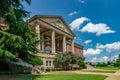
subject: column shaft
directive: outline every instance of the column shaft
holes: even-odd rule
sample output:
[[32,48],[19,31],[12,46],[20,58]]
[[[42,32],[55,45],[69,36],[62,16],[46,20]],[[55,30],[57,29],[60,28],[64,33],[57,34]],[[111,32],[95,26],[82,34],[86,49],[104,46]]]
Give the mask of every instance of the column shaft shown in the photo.
[[[42,52],[44,52],[44,41],[42,43]],[[43,34],[42,37],[43,41],[44,40],[44,36]]]
[[[39,41],[40,39],[40,25],[38,23],[35,27],[35,30],[37,34]],[[40,43],[41,42],[39,42],[36,47],[40,50],[41,50]]]
[[74,53],[74,40],[72,40],[72,53]]
[[66,36],[63,36],[63,52],[66,52]]
[[52,47],[52,53],[55,53],[55,31],[53,29],[52,32],[51,38],[52,40],[51,39]]

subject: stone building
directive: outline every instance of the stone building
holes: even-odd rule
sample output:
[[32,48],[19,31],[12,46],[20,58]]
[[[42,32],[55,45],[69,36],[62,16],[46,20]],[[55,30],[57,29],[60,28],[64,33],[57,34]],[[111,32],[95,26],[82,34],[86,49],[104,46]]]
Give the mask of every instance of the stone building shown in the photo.
[[43,66],[46,67],[54,67],[53,62],[53,60],[56,54],[60,52],[71,52],[76,55],[83,57],[83,46],[82,46],[78,44],[74,43],[74,39],[75,35],[70,28],[66,23],[62,17],[60,16],[56,16],[40,15],[36,15],[34,16],[28,20],[28,21],[31,26],[32,30],[33,30],[38,34],[38,38],[44,40],[44,42],[38,44],[37,47],[40,51],[40,53],[38,53],[38,56],[42,56],[41,57],[43,60]]

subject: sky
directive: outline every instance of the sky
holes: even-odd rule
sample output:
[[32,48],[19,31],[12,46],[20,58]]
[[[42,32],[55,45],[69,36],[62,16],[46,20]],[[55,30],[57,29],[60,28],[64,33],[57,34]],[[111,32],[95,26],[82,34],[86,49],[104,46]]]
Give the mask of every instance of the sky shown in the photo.
[[31,17],[38,14],[43,15],[57,15],[62,16],[75,34],[76,35],[75,40],[75,42],[84,46],[84,53],[85,61],[96,62],[106,62],[110,60],[115,60],[120,52],[120,0],[32,0],[32,2],[30,6],[24,3],[25,9],[29,11]]

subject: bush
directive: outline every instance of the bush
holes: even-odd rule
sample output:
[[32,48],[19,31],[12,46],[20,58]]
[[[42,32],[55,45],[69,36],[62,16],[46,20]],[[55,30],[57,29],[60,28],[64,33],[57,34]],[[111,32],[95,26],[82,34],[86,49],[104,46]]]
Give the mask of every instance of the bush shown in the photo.
[[46,68],[46,72],[48,72],[52,70],[50,68]]
[[84,58],[81,57],[77,55],[75,55],[72,53],[59,53],[55,56],[54,63],[55,67],[65,69],[63,70],[68,70],[72,69],[72,65],[71,67],[70,64],[75,65],[79,65],[79,67],[81,67],[85,68]]
[[60,68],[46,68],[46,72],[55,71],[62,71],[64,69]]
[[56,68],[57,70],[55,71],[62,71],[64,69],[60,68]]
[[57,69],[55,68],[51,68],[51,71],[57,71]]

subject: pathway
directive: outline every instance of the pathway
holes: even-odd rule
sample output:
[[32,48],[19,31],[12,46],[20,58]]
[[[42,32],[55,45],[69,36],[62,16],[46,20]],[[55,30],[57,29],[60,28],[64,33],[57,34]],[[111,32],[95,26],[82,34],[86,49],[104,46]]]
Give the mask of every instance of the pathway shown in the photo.
[[117,72],[105,79],[106,80],[120,80],[120,70],[117,71]]

